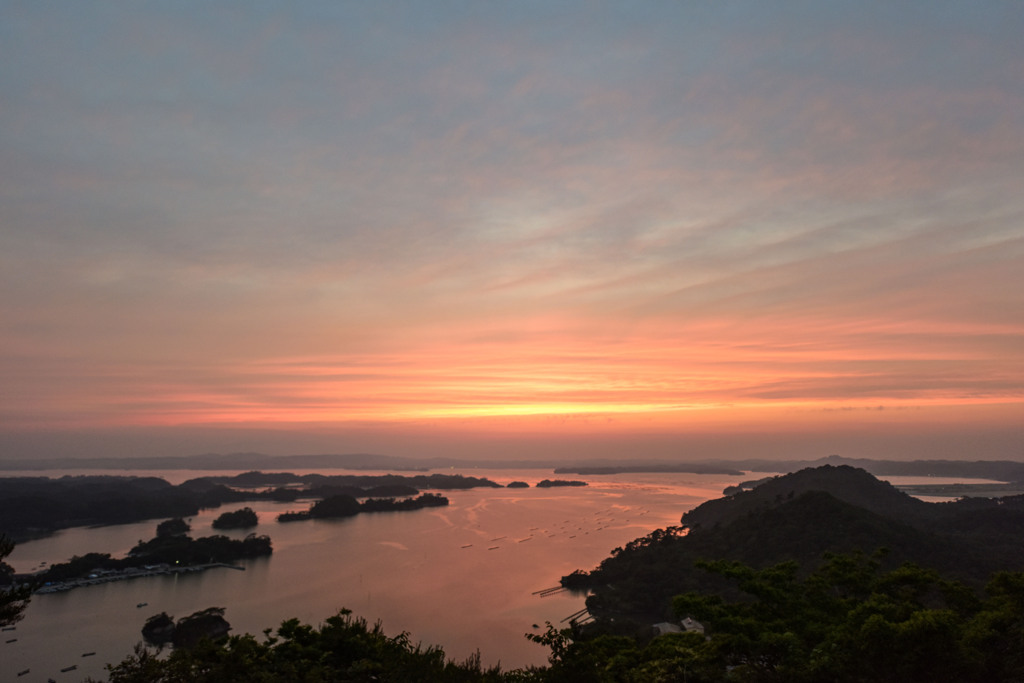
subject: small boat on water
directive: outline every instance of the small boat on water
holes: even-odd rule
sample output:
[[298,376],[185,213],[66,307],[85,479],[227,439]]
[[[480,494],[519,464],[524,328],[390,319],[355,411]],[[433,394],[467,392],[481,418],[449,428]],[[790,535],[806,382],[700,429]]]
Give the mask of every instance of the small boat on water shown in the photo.
[[63,668],[60,670],[63,674],[65,672],[69,672],[77,669],[77,665],[71,665],[71,666]]
[[141,602],[137,604],[137,608],[141,608],[148,605],[148,602]]
[[87,652],[82,654],[82,657],[86,657],[93,656],[97,653],[93,651],[91,652]]
[[30,669],[26,669],[18,672],[17,675],[19,677],[26,675],[30,672]]

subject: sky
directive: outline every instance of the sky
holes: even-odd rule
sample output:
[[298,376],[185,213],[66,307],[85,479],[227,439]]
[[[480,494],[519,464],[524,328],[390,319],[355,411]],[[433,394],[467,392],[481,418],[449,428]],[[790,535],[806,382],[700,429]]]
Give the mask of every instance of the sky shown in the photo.
[[470,2],[0,2],[0,458],[258,451],[276,453],[339,452],[541,458],[645,458],[820,457],[1024,459],[1024,6],[1019,2]]

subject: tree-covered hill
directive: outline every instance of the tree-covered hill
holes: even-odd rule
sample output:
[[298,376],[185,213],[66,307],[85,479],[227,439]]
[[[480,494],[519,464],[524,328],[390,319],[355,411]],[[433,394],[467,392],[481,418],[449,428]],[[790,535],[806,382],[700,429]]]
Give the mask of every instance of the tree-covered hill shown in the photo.
[[826,552],[859,552],[869,555],[882,548],[888,550],[881,563],[888,570],[910,561],[979,587],[994,570],[1024,568],[1024,519],[1017,502],[965,501],[954,503],[925,503],[900,492],[860,469],[825,466],[769,480],[752,490],[707,502],[682,517],[683,526],[660,530],[617,549],[592,572],[577,572],[563,578],[563,585],[592,589],[587,605],[597,617],[627,617],[655,622],[670,614],[671,596],[688,591],[727,590],[721,578],[695,569],[700,560],[732,560],[761,568],[793,560],[809,571],[820,565]]
[[771,508],[803,492],[814,491],[826,492],[840,500],[884,516],[906,519],[927,517],[929,508],[933,506],[898,490],[889,483],[879,480],[864,470],[844,465],[838,466],[825,465],[820,467],[804,469],[794,473],[769,479],[752,489],[705,502],[682,516],[681,525],[689,529],[706,528],[726,524],[746,515]]
[[0,529],[16,540],[22,540],[72,526],[127,523],[149,519],[193,516],[202,508],[214,507],[241,497],[226,487],[215,487],[201,492],[191,491],[153,477],[123,477],[87,476],[52,479],[43,477],[0,478]]

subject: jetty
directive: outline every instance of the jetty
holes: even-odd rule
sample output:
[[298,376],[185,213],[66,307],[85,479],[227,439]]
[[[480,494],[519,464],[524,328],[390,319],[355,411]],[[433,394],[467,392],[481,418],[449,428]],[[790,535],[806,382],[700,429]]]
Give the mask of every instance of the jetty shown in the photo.
[[580,626],[595,619],[589,612],[589,609],[586,607],[578,611],[561,620],[561,623],[569,622],[572,627]]
[[[227,568],[244,571],[246,567],[224,563],[208,563],[184,566],[172,566],[165,564],[126,568],[121,570],[101,571],[95,572],[86,577],[61,581],[49,582],[35,590],[34,594],[44,594],[64,592],[72,589],[138,578],[160,576],[173,576],[184,574],[200,572],[214,568]],[[136,607],[142,607],[147,603],[141,603]]]

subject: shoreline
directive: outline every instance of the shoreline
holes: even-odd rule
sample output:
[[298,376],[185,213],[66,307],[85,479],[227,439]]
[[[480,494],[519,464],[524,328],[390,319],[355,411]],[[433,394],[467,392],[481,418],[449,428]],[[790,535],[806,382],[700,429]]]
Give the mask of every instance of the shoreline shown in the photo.
[[50,582],[33,591],[34,595],[48,594],[64,592],[77,588],[97,585],[138,578],[177,575],[205,571],[209,569],[221,567],[244,571],[246,567],[225,563],[208,563],[204,564],[175,567],[168,565],[158,565],[142,568],[130,568],[78,579]]

